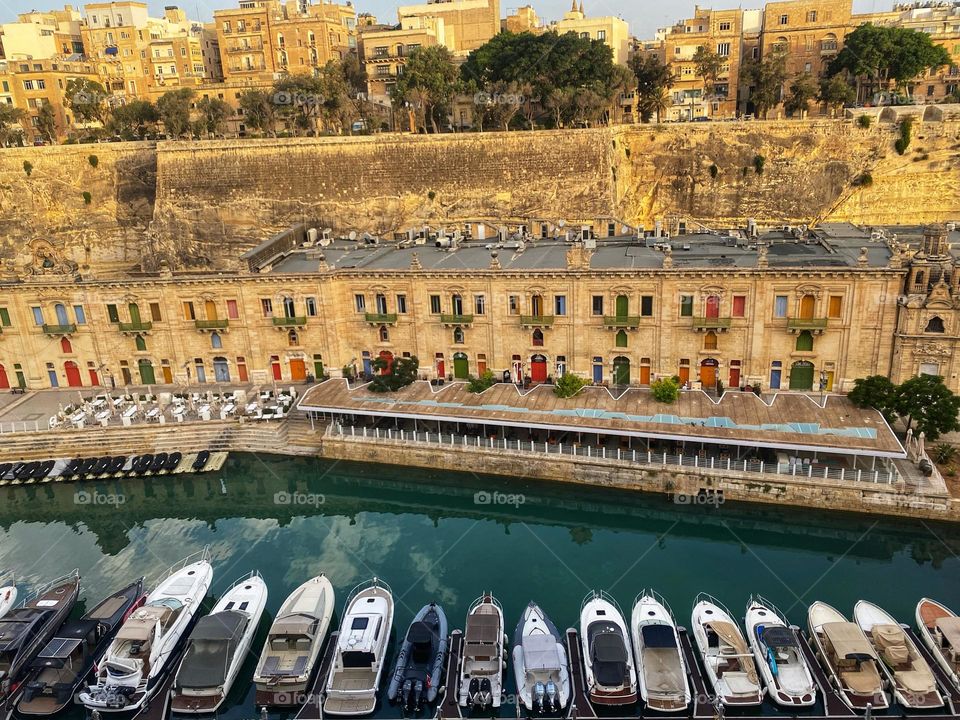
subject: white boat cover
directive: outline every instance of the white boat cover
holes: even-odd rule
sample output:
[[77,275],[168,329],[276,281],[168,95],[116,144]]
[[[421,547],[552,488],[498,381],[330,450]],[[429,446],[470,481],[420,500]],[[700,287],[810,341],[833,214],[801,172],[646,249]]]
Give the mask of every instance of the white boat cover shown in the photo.
[[523,638],[522,645],[524,666],[527,671],[538,670],[551,670],[560,668],[561,664],[556,639],[551,635],[531,635]]
[[955,648],[960,648],[960,617],[954,616],[950,617],[941,617],[936,620],[936,627],[951,646]]
[[860,656],[876,660],[877,658],[873,648],[863,635],[858,625],[848,622],[831,622],[822,624],[821,629],[826,636],[838,658],[852,658],[856,659]]

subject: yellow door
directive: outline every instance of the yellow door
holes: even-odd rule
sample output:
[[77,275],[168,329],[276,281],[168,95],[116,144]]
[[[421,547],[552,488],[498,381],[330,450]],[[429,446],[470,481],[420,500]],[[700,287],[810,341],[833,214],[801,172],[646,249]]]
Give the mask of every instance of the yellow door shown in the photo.
[[163,365],[161,369],[163,378],[165,384],[172,384],[173,380],[172,375],[172,371],[169,365]]
[[706,388],[713,388],[716,384],[716,367],[706,365],[702,365],[700,369],[700,377],[702,386]]
[[800,307],[800,319],[813,319],[815,310],[815,297],[812,295],[805,295],[801,298]]
[[218,319],[216,303],[210,299],[205,302],[205,312],[207,320],[214,320]]

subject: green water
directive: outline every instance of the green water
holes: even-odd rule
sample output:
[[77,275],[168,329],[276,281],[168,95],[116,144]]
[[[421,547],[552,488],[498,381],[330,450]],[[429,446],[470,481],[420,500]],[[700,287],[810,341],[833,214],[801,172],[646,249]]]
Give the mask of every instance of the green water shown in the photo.
[[[0,568],[13,567],[22,583],[35,584],[78,567],[83,578],[82,601],[96,601],[142,574],[152,575],[209,544],[214,562],[214,595],[254,568],[263,575],[270,590],[268,609],[272,616],[288,593],[310,576],[325,572],[338,593],[338,609],[354,584],[378,575],[392,586],[396,600],[395,635],[402,635],[415,612],[427,601],[441,601],[453,628],[461,627],[470,602],[488,588],[503,603],[510,638],[522,608],[534,598],[561,628],[576,625],[582,597],[592,588],[602,588],[615,596],[628,615],[635,594],[651,585],[668,599],[680,623],[687,624],[696,593],[711,592],[741,618],[749,594],[759,593],[778,604],[794,623],[805,625],[806,605],[820,598],[849,614],[856,599],[869,598],[911,624],[916,601],[925,594],[960,609],[960,526],[729,503],[717,507],[678,505],[663,497],[396,467],[249,455],[232,456],[221,472],[198,476],[0,489]],[[235,720],[257,717],[248,681],[254,665],[249,662],[222,717]],[[486,493],[514,504],[481,503]],[[82,490],[95,502],[76,504],[76,493]],[[397,715],[381,707],[380,716]]]

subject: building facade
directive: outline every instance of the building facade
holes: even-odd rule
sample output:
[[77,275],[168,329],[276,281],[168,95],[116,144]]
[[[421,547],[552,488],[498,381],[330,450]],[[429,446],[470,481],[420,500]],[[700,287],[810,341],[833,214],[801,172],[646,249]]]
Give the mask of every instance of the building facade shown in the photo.
[[613,61],[618,64],[625,65],[629,60],[631,39],[628,23],[621,18],[612,16],[600,16],[594,17],[586,15],[582,0],[578,7],[575,0],[571,10],[565,13],[562,19],[550,24],[548,29],[561,34],[572,32],[583,38],[600,41],[612,49]]
[[422,19],[442,30],[442,34],[438,38],[455,56],[465,57],[473,50],[479,48],[499,33],[501,21],[500,4],[499,0],[429,0],[424,3],[399,6],[398,11],[398,18],[401,28],[408,27],[417,19]]

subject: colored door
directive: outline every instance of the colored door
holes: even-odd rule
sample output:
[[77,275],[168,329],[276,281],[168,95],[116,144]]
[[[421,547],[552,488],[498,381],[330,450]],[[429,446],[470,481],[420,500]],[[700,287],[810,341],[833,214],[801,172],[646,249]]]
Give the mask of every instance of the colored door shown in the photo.
[[163,380],[165,384],[172,384],[173,380],[172,374],[172,370],[169,365],[162,365],[161,369]]
[[135,303],[130,303],[128,307],[131,323],[138,326],[141,322],[141,318],[138,305]]
[[833,390],[835,371],[826,371],[826,385],[824,389],[829,392]]
[[[363,371],[365,375],[372,375],[372,362],[369,353],[364,353],[363,360]],[[441,364],[441,370],[442,368],[442,362]]]
[[124,385],[128,385],[132,384],[132,376],[129,367],[122,367],[121,370],[122,380]]
[[217,357],[214,360],[214,369],[216,382],[229,382],[230,378],[228,364],[225,358]]
[[245,363],[238,363],[238,372],[239,378],[241,382],[248,382],[248,377],[247,368]]
[[306,378],[306,367],[304,359],[295,358],[290,360],[291,381],[304,381]]
[[689,381],[689,366],[684,365],[679,368],[678,376],[680,379],[681,386]]
[[705,364],[701,364],[700,373],[700,377],[701,383],[704,388],[714,388],[716,385],[716,380],[717,370],[716,366],[704,363]]
[[273,379],[276,381],[282,380],[282,372],[281,367],[278,356],[271,356],[271,367]]
[[707,318],[719,318],[719,310],[720,300],[718,296],[712,295],[706,298],[705,313]]
[[91,385],[95,386],[99,386],[100,382],[99,377],[97,371],[93,368],[89,368],[88,371],[90,379]]
[[599,363],[595,363],[593,366],[593,382],[599,384],[603,382],[603,365]]
[[533,382],[545,382],[547,379],[547,362],[545,356],[541,355],[535,355],[531,357],[530,366],[530,377]]
[[59,383],[56,371],[52,368],[48,368],[48,377],[51,387],[55,388],[59,386]]
[[466,379],[469,374],[469,363],[466,354],[460,353],[454,354],[454,374],[456,379]]
[[782,373],[781,369],[771,369],[770,384],[770,389],[780,389],[781,385],[781,377]]
[[615,385],[630,385],[630,362],[628,358],[619,355],[613,362],[613,381]]
[[[142,385],[152,385],[156,383],[155,372],[151,362],[145,359],[140,359],[138,362],[138,369]],[[198,373],[200,372],[200,368],[198,366]]]
[[628,297],[624,295],[618,295],[615,304],[615,309],[616,317],[621,318],[627,317],[629,313],[629,304]]
[[26,389],[27,386],[24,373],[19,369],[19,365],[15,365],[15,373],[17,381],[17,386],[22,389]]
[[445,378],[445,363],[443,359],[437,359],[436,363],[437,369],[437,378]]
[[0,365],[0,389],[8,389],[10,386],[7,374],[5,369],[3,365]]
[[730,369],[729,382],[729,386],[735,388],[740,386],[740,377],[741,369],[738,367],[733,367]]
[[75,362],[71,361],[67,361],[64,366],[68,384],[71,387],[82,387],[82,381],[79,368]]
[[801,361],[793,364],[790,374],[790,390],[810,390],[813,388],[814,366],[809,362]]
[[316,359],[314,361],[314,376],[318,379],[324,377],[324,366],[322,360]]
[[205,302],[205,312],[207,320],[214,320],[218,319],[216,303],[210,299]]
[[392,352],[384,350],[380,352],[379,357],[385,365],[383,369],[380,371],[382,375],[391,375],[393,371],[393,363],[394,357]]
[[640,385],[650,385],[650,377],[651,373],[650,366],[646,365],[641,365],[640,370],[640,376],[639,381]]
[[198,383],[206,383],[205,369],[203,365],[196,365],[196,371],[197,379]]
[[805,295],[801,298],[800,307],[800,318],[805,319],[811,319],[814,317],[815,305],[815,297],[812,295]]

